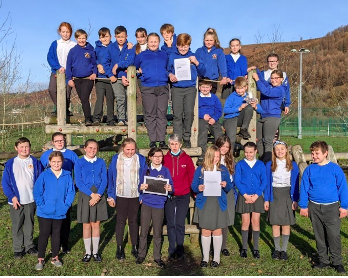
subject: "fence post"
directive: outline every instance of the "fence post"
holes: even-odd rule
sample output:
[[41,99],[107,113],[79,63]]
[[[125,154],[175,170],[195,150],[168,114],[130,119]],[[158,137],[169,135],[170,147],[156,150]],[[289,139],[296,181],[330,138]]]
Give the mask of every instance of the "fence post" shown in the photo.
[[[252,75],[257,70],[251,70],[248,74],[248,92],[251,92],[253,96],[253,98],[255,98],[259,99],[258,95],[257,94],[257,90],[256,83],[253,78]],[[253,116],[250,122],[249,126],[248,131],[251,136],[251,138],[247,141],[251,141],[255,143],[256,143],[256,115],[257,115],[256,111],[253,111]]]
[[198,126],[199,122],[198,115],[198,92],[199,94],[198,85],[198,79],[197,77],[196,84],[196,98],[194,108],[194,119],[191,130],[191,147],[198,147],[198,131],[199,133]]
[[61,73],[58,71],[56,72],[57,90],[57,125],[66,125],[66,80],[65,73]]
[[136,124],[137,126],[137,121],[136,96],[136,81],[137,79],[136,74],[136,70],[135,66],[131,66],[127,68],[127,78],[129,82],[129,84],[127,88],[127,106],[128,128],[128,137],[134,139],[136,142],[137,133]]

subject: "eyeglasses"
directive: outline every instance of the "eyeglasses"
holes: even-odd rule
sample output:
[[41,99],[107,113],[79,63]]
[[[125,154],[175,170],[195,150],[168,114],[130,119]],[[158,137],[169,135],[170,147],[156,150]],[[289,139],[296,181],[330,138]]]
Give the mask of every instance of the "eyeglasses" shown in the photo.
[[275,61],[268,61],[268,63],[275,63],[279,61],[277,60]]
[[153,156],[153,158],[162,158],[164,156],[162,155],[158,156]]
[[54,143],[63,143],[65,141],[63,140],[55,140]]
[[269,79],[273,80],[277,80],[281,78],[282,77],[272,77]]

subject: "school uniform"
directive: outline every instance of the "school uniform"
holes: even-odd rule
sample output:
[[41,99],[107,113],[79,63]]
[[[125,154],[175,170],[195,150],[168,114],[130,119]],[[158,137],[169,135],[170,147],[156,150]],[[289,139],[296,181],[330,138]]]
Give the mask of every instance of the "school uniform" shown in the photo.
[[[189,141],[191,136],[191,129],[194,118],[194,106],[196,98],[197,91],[196,87],[197,77],[198,72],[203,76],[206,70],[202,61],[198,60],[199,64],[197,67],[192,63],[190,64],[191,76],[191,80],[185,80],[172,83],[171,94],[173,113],[173,125],[174,133],[178,134],[179,138],[181,138],[185,141]],[[189,50],[185,55],[181,55],[177,49],[169,57],[167,68],[169,74],[171,73],[175,75],[174,60],[177,59],[188,58],[196,55]]]
[[[161,243],[162,229],[164,214],[164,207],[168,197],[160,195],[144,193],[141,190],[139,199],[142,201],[141,212],[141,227],[138,254],[138,258],[145,258],[147,251],[147,239],[151,221],[152,222],[154,247],[153,254],[154,260],[159,261],[161,258]],[[169,183],[172,187],[172,192],[168,192],[168,194],[173,194],[174,190],[173,181],[168,168],[162,165],[155,169],[152,165],[145,168],[141,178],[140,186],[144,181],[144,176],[148,176],[161,178],[168,179]],[[149,173],[147,173],[149,169]]]
[[214,196],[203,196],[203,192],[198,191],[198,186],[204,183],[204,174],[202,174],[202,166],[200,166],[196,169],[191,187],[192,190],[197,194],[195,204],[195,209],[193,221],[198,224],[200,228],[210,230],[214,230],[223,228],[229,226],[229,215],[227,209],[228,205],[226,193],[230,191],[233,187],[228,170],[224,165],[220,165],[221,171],[221,181],[226,181],[227,184],[225,188],[221,188],[221,196],[218,197]]
[[[243,214],[253,212],[264,213],[264,204],[263,193],[265,189],[267,184],[266,169],[265,165],[260,161],[255,159],[252,161],[247,161],[245,158],[236,164],[236,169],[234,179],[235,184],[239,191],[236,208],[236,212]],[[245,194],[251,195],[256,194],[259,196],[255,202],[251,204],[245,203],[245,198],[242,196]]]
[[[76,185],[79,190],[79,196],[77,210],[77,223],[87,223],[108,220],[106,201],[104,194],[107,184],[107,172],[105,162],[103,159],[95,157],[92,159],[90,159],[85,156],[77,160],[74,167],[74,176]],[[89,206],[90,197],[92,193],[96,193],[101,195],[100,201],[94,206]]]
[[[62,67],[66,68],[66,62],[68,54],[71,48],[73,48],[76,44],[76,42],[70,40],[64,41],[63,39],[59,39],[52,42],[47,55],[47,60],[51,68],[51,72],[49,86],[49,93],[52,100],[55,106],[57,107],[57,86],[56,75],[58,70]],[[67,110],[70,104],[71,88],[70,86],[66,86],[67,102]]]
[[310,165],[304,170],[301,181],[300,192],[300,199],[299,206],[303,209],[308,208],[309,214],[313,227],[319,261],[325,264],[330,264],[330,260],[328,254],[328,248],[330,253],[332,265],[342,265],[341,244],[340,228],[341,220],[339,217],[339,208],[348,209],[348,189],[345,175],[339,165],[329,161],[326,165],[319,165],[315,163]]
[[38,216],[40,232],[38,244],[39,258],[44,258],[49,236],[51,235],[52,257],[58,256],[60,245],[60,238],[61,226],[68,210],[74,201],[75,193],[75,189],[71,175],[71,173],[63,169],[58,177],[53,173],[51,169],[46,169],[39,177],[35,183],[33,192],[35,201],[37,206],[37,216]]
[[168,104],[168,96],[169,98],[167,63],[168,58],[166,52],[160,50],[152,51],[148,49],[136,56],[135,61],[135,65],[137,69],[142,68],[141,83],[141,88],[143,108],[145,123],[147,128],[150,141],[151,142],[165,141],[165,137],[167,121],[166,117]]
[[169,56],[173,53],[177,51],[177,45],[176,47],[177,41],[177,37],[175,33],[174,32],[172,39],[172,43],[171,47],[168,47],[168,46],[165,41],[161,47],[161,50],[167,53],[168,57]]
[[[13,249],[15,253],[26,252],[35,246],[33,242],[34,218],[36,206],[33,195],[33,187],[43,169],[40,163],[35,157],[31,156],[25,159],[22,159],[17,156],[5,162],[5,168],[2,177],[2,185],[4,194],[8,199],[8,203],[10,206],[10,215],[12,223]],[[17,197],[18,201],[21,205],[17,210],[13,208],[12,199],[13,197]]]
[[292,208],[292,202],[298,202],[299,198],[299,169],[296,162],[292,161],[292,169],[289,173],[286,168],[286,159],[282,160],[276,159],[277,166],[276,171],[272,172],[271,168],[273,163],[270,160],[266,165],[267,181],[267,185],[264,194],[264,201],[269,201],[268,219],[271,225],[278,225],[282,226],[289,225],[294,225],[296,221],[295,216],[295,212]]
[[[208,129],[214,137],[216,142],[216,139],[223,135],[221,127],[219,120],[222,115],[222,108],[221,103],[217,96],[211,93],[207,95],[203,95],[202,93],[199,93],[198,100],[199,125],[198,146],[202,148],[202,155],[203,157],[207,149],[207,143]],[[215,124],[211,125],[203,119],[205,114],[209,114],[211,118],[215,119]]]

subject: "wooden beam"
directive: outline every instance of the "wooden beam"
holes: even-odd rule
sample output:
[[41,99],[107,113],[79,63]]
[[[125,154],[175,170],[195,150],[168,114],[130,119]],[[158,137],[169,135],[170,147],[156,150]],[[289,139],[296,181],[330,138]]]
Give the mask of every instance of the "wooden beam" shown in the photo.
[[61,73],[58,71],[56,72],[57,92],[57,121],[58,125],[65,125],[66,123],[66,105],[67,107],[66,98],[66,78],[65,73]]
[[127,105],[128,127],[128,137],[134,139],[136,142],[137,134],[137,120],[136,99],[136,85],[137,83],[136,70],[135,66],[131,66],[127,68],[127,78],[129,82],[129,84],[127,88]]
[[[246,140],[242,139],[240,144],[244,145],[247,141],[251,141],[255,143],[256,143],[256,128],[257,114],[255,110],[253,113],[253,116],[250,122],[249,126],[248,131],[251,136],[252,137],[248,139],[250,140]],[[251,92],[254,98],[257,98],[257,89],[256,84],[253,78],[252,77],[252,73],[257,71],[255,70],[251,70],[248,74],[248,92]]]
[[193,147],[198,147],[198,131],[199,133],[198,126],[199,122],[198,113],[198,95],[199,91],[198,86],[198,79],[197,77],[196,84],[196,97],[194,107],[194,118],[193,123],[191,129],[191,139],[190,139],[192,148]]

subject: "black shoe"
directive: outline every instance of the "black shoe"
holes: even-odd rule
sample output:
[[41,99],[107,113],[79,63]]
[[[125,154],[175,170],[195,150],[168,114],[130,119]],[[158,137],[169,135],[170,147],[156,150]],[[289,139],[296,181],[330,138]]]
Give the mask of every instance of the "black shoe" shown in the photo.
[[138,257],[136,261],[136,264],[142,264],[144,262],[145,258],[139,257]]
[[209,264],[205,261],[201,261],[200,266],[200,267],[204,268],[202,267],[207,267],[208,265]]
[[251,138],[250,134],[249,134],[247,129],[241,129],[239,133],[239,137],[240,136],[244,139],[246,140],[250,138]]
[[281,252],[277,250],[275,250],[272,255],[272,259],[277,260],[281,259],[280,258]]
[[118,246],[117,248],[116,257],[118,260],[123,260],[125,259],[125,255],[124,250],[122,246]]
[[132,245],[131,255],[132,254],[136,259],[138,256],[138,250],[136,245]]
[[316,269],[320,269],[329,268],[330,266],[330,264],[326,264],[326,263],[319,262],[319,263],[314,264],[313,268]]
[[117,125],[120,126],[124,126],[128,125],[128,124],[126,120],[119,120]]
[[204,157],[199,157],[197,160],[196,164],[197,166],[201,166],[203,163]]
[[253,257],[257,259],[259,259],[260,258],[260,254],[259,250],[254,250],[253,253]]
[[168,262],[173,261],[176,259],[176,254],[174,253],[169,253],[168,260]]
[[70,254],[71,250],[67,247],[65,246],[61,246],[61,253],[66,254]]
[[184,252],[177,252],[176,257],[177,260],[180,261],[184,260],[185,257]]
[[247,258],[247,249],[242,249],[240,253],[240,256],[243,258]]
[[82,260],[83,263],[88,263],[91,259],[92,255],[90,254],[85,254]]
[[102,262],[102,260],[101,256],[97,253],[92,255],[94,256],[93,257],[94,261],[98,263]]
[[333,266],[335,270],[339,273],[346,273],[346,272],[343,265],[335,265]]
[[211,261],[211,265],[210,263],[211,267],[218,267],[219,265],[219,263],[215,261]]
[[230,252],[226,249],[223,249],[221,252],[223,256],[230,256]]
[[280,259],[283,260],[288,260],[288,256],[286,251],[281,251],[280,254]]
[[24,258],[23,257],[23,252],[14,252],[14,258],[19,260],[20,259]]
[[163,260],[159,259],[161,260],[154,260],[154,261],[157,265],[158,266],[161,268],[165,268],[165,264]]
[[86,118],[85,121],[85,126],[92,126],[93,124],[93,123],[90,118]]
[[26,253],[32,255],[33,256],[37,256],[38,255],[38,251],[34,248],[30,248]]
[[99,120],[94,120],[93,122],[93,126],[100,126],[100,124],[101,124]]
[[169,149],[168,145],[164,142],[166,141],[160,141],[159,144],[159,148],[164,149]]
[[150,143],[149,146],[150,150],[152,148],[157,148],[157,146],[156,141],[155,143],[154,141]]
[[185,148],[191,148],[191,144],[190,140],[183,140],[183,141]]
[[108,123],[107,121],[107,126],[115,126],[116,125],[115,121],[109,121]]

